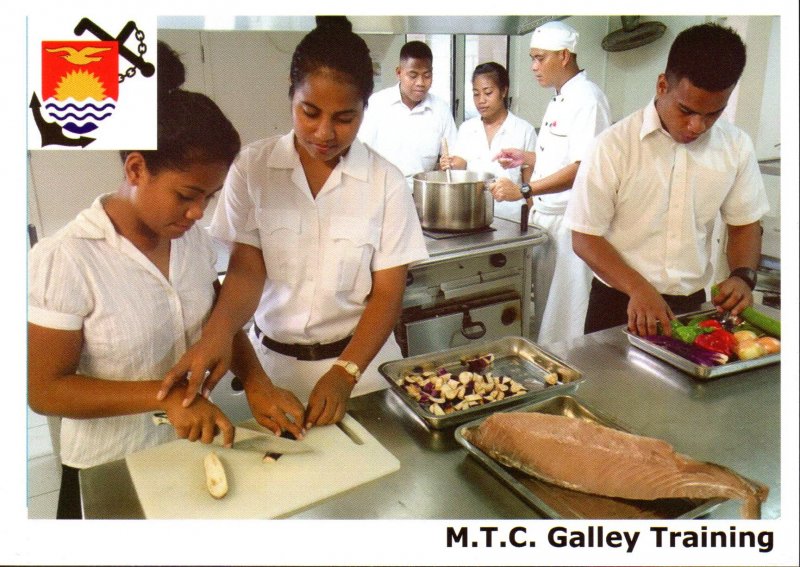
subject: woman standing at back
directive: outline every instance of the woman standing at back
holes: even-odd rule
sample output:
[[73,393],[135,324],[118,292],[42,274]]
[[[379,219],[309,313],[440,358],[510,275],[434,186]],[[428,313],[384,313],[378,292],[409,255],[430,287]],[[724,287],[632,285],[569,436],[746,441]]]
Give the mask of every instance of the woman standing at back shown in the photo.
[[219,300],[200,340],[165,379],[162,395],[175,383],[189,374],[188,402],[199,389],[210,390],[227,368],[232,335],[253,317],[250,337],[269,377],[307,401],[304,427],[334,423],[343,418],[349,397],[387,386],[385,381],[368,365],[375,359],[402,358],[391,333],[401,308],[408,264],[428,257],[414,204],[401,171],[355,138],[373,87],[373,67],[368,48],[345,17],[317,17],[317,27],[303,38],[292,56],[289,91],[294,129],[286,135],[260,140],[243,149],[228,177],[211,224],[212,234],[233,244],[231,259]]
[[[494,158],[502,148],[513,147],[534,151],[536,140],[534,127],[508,110],[509,76],[506,68],[494,61],[477,65],[472,75],[473,101],[480,115],[467,120],[459,127],[456,145],[451,151],[452,155],[449,159],[443,156],[440,160],[440,168],[465,169],[470,171],[490,173],[499,178],[507,178],[519,185],[529,182],[532,169],[520,167],[505,169]],[[521,202],[503,201],[495,201],[495,215],[519,222]]]

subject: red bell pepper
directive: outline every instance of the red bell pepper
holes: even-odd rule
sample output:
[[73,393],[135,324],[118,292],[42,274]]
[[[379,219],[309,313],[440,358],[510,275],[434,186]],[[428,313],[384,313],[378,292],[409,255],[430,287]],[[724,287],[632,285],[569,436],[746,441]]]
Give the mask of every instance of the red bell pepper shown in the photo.
[[698,327],[718,329],[723,329],[722,325],[718,320],[712,319],[708,319],[698,323]]
[[710,333],[699,335],[695,339],[694,344],[710,350],[730,356],[736,343],[734,335],[723,329],[717,329]]

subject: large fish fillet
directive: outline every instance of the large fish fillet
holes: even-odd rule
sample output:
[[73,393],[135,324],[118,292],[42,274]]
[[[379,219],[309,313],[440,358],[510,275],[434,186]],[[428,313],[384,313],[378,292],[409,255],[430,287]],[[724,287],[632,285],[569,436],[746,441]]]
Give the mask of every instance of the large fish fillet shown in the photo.
[[653,500],[663,498],[695,498],[699,499],[722,498],[743,500],[742,518],[759,518],[761,503],[767,498],[768,488],[719,465],[697,461],[675,452],[672,446],[662,440],[635,435],[576,418],[532,412],[510,412],[491,415],[476,428],[464,430],[464,437],[496,461],[556,485],[583,492],[611,497],[640,500]]

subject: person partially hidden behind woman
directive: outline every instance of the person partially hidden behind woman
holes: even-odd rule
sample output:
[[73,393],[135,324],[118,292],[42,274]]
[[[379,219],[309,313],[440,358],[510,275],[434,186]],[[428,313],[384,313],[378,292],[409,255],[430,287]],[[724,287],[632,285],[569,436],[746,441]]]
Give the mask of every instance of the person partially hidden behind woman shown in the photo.
[[[124,180],[117,192],[103,195],[55,235],[41,240],[29,254],[28,403],[36,413],[63,417],[60,425],[62,477],[56,518],[81,518],[78,470],[125,457],[129,453],[179,438],[210,443],[220,430],[226,445],[233,442],[234,428],[222,411],[205,397],[184,408],[186,385],[182,382],[160,401],[156,399],[163,376],[199,336],[214,302],[217,277],[212,239],[196,224],[212,196],[221,188],[227,171],[240,148],[239,135],[221,111],[207,96],[178,89],[184,79],[183,64],[165,43],[158,43],[158,150],[123,151]],[[243,382],[251,410],[260,423],[274,429],[276,421],[285,425],[287,413],[301,419],[303,407],[291,393],[274,387],[264,373],[243,331],[236,336],[233,370]],[[154,411],[165,411],[173,427],[156,426],[151,416]]]
[[351,394],[358,395],[389,386],[369,363],[403,357],[391,333],[401,310],[408,264],[428,257],[414,203],[401,171],[356,138],[373,85],[373,68],[368,48],[345,17],[318,17],[318,26],[302,39],[292,57],[289,91],[294,129],[287,134],[257,141],[244,148],[231,169],[210,226],[213,235],[233,244],[230,262],[217,304],[198,341],[164,379],[162,396],[188,376],[187,403],[191,403],[197,392],[211,390],[228,367],[232,337],[253,317],[250,338],[269,377],[307,401],[303,428],[331,424],[342,420]]

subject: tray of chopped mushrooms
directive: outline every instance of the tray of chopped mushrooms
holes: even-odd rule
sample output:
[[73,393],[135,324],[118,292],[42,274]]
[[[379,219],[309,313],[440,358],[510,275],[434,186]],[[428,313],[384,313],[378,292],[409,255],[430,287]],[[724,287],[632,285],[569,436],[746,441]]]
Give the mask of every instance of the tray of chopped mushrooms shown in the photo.
[[404,403],[413,414],[431,428],[442,429],[471,420],[500,408],[546,398],[575,389],[584,378],[580,371],[523,337],[511,336],[485,342],[472,342],[468,345],[384,363],[379,367],[379,371],[389,383],[392,390]]

